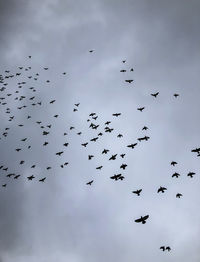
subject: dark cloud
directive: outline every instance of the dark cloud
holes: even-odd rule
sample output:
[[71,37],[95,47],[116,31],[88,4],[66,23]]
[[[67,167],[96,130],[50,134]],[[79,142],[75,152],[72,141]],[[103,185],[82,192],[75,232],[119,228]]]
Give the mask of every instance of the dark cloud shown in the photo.
[[[19,1],[0,1],[1,59],[1,73],[8,69],[15,73],[18,66],[32,66],[31,72],[40,74],[40,80],[34,83],[37,101],[42,100],[42,107],[30,108],[26,111],[12,111],[16,116],[15,122],[8,124],[11,128],[8,138],[1,140],[1,162],[12,172],[20,173],[24,178],[9,184],[7,188],[0,189],[0,207],[1,211],[0,228],[0,262],[18,261],[61,262],[68,260],[75,262],[81,261],[145,261],[149,260],[169,262],[180,261],[199,261],[199,201],[198,176],[191,181],[186,175],[190,170],[198,173],[198,160],[190,152],[193,147],[199,146],[199,90],[198,86],[199,56],[199,19],[200,1],[160,1],[156,0],[112,1]],[[114,128],[124,135],[123,140],[107,135],[102,138],[102,143],[92,145],[85,149],[81,148],[80,144],[92,138],[94,133],[87,128],[86,119],[91,111],[97,112],[100,124],[112,119]],[[116,171],[116,163],[112,164],[100,155],[103,147],[111,149],[111,153],[126,152],[128,166],[126,178],[122,183],[115,183],[108,178]],[[41,146],[44,140],[35,123],[39,120],[46,124],[52,123],[56,128],[50,135],[48,139],[50,143],[48,151]],[[151,139],[146,143],[142,143],[130,153],[125,146],[133,142],[142,134],[140,130],[144,125],[148,126]],[[42,184],[37,182],[29,183],[25,178],[32,173],[30,166],[37,163],[35,173],[38,179],[48,175],[47,183]],[[30,137],[31,151],[25,149],[21,155],[15,153],[14,149],[20,145],[19,140],[26,136]],[[62,134],[66,131],[70,134],[65,138],[71,144],[62,158],[55,158],[54,152],[59,151],[65,139]],[[127,77],[133,77],[135,82],[130,89],[124,81],[124,76],[119,71],[123,68],[134,68],[134,73],[127,73]],[[173,159],[179,163],[177,169],[182,174],[181,179],[174,181],[171,177],[173,171],[169,164]],[[145,226],[135,225],[134,219],[144,214],[151,214],[148,222]],[[66,169],[54,168],[47,174],[46,167],[58,165],[67,159],[70,164]],[[173,251],[168,254],[160,252],[159,248],[161,244],[171,245]],[[132,189],[143,188],[142,198],[135,198],[131,193]],[[164,185],[169,189],[163,196],[155,193],[160,185]],[[1,131],[8,126],[7,119],[2,115]],[[73,115],[73,104],[81,102],[79,111]],[[112,112],[122,112],[121,118],[113,120]],[[89,153],[95,153],[95,158],[92,163],[86,160]],[[96,166],[101,164],[105,167],[100,174],[96,174]],[[86,188],[85,183],[91,179],[95,180],[93,186]],[[180,201],[174,197],[179,190],[184,194]],[[155,100],[149,93],[160,91],[159,97]],[[9,182],[2,170],[1,183]],[[137,111],[138,106],[146,106],[143,114]],[[9,88],[15,88],[16,82],[12,79],[9,83]],[[55,98],[57,102],[49,108],[49,101]],[[29,113],[32,117],[30,123],[24,119]],[[25,122],[25,128],[19,129],[16,125]],[[19,166],[19,160],[26,160],[23,168]],[[180,98],[176,99],[172,96],[175,92],[180,93]],[[8,105],[14,110],[17,102],[12,102]],[[24,89],[23,93],[29,97],[32,93]],[[83,136],[77,138],[77,131],[83,131]],[[75,131],[70,133],[69,126],[75,126]],[[58,119],[52,118],[55,113],[60,114]],[[43,66],[48,66],[49,70],[44,73]],[[47,79],[51,80],[49,87],[45,84]],[[61,75],[64,71],[68,72],[66,78]],[[95,53],[89,54],[89,49],[94,49]],[[127,60],[126,65],[121,64],[123,59]],[[32,60],[28,59],[28,55],[32,55]],[[118,158],[117,165],[122,164]]]

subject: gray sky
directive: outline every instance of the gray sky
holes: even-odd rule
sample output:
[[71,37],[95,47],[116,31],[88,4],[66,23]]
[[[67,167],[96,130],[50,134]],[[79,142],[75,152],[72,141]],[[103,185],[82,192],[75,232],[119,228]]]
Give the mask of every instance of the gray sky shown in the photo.
[[[19,72],[18,66],[33,67],[28,71],[24,71],[19,81],[27,81],[26,87],[20,90],[19,95],[34,96],[36,102],[42,101],[42,106],[32,107],[17,111],[16,107],[27,103],[14,100],[18,80],[9,78],[7,89],[0,96],[5,96],[8,104],[2,107],[0,164],[8,168],[8,172],[1,170],[1,183],[7,183],[7,187],[0,189],[0,262],[24,261],[35,262],[60,262],[141,261],[161,261],[165,262],[186,261],[197,262],[200,258],[200,226],[199,159],[191,152],[192,148],[199,147],[199,95],[200,37],[199,33],[200,15],[200,2],[181,0],[166,1],[150,0],[99,0],[74,1],[70,0],[24,1],[10,1],[0,1],[0,55],[1,59],[0,74],[5,75],[5,70],[9,70],[13,73]],[[106,133],[95,143],[90,142],[86,149],[80,145],[92,139],[98,133],[88,128],[87,118],[90,112],[96,112],[99,117],[96,121],[101,127],[97,131],[102,131],[106,121],[111,119],[114,130],[110,135]],[[123,172],[125,181],[113,181],[109,177],[121,171],[119,168],[122,163],[127,163],[129,167]],[[126,146],[146,134],[150,136],[149,142],[141,142],[133,151]],[[41,120],[43,125],[52,124],[52,129],[49,136],[45,137],[36,122]],[[145,226],[135,223],[134,219],[146,214],[150,216]],[[107,159],[114,153],[126,153],[126,157],[112,162]],[[10,107],[15,118],[12,122],[8,122],[9,114],[4,114],[6,107]],[[170,245],[172,252],[163,252],[158,249],[162,245]],[[162,185],[168,188],[165,194],[157,194],[157,188]],[[131,191],[139,188],[143,189],[141,197],[134,196]],[[7,178],[6,173],[22,174],[19,179]],[[5,127],[10,127],[8,138],[1,137]],[[192,180],[186,176],[189,170],[198,173]],[[26,76],[40,74],[38,81],[30,80]],[[108,156],[100,155],[103,148],[111,149]],[[170,177],[176,171],[182,176],[177,180]],[[33,174],[37,177],[34,181],[27,181],[26,177]],[[74,103],[80,103],[78,112],[73,113]],[[135,72],[119,73],[124,68],[128,70],[133,67]],[[88,153],[96,155],[92,161],[87,160]],[[65,153],[59,158],[55,153],[64,149]],[[122,115],[117,119],[111,115],[120,111]],[[149,94],[160,91],[156,100]],[[172,160],[179,162],[176,167],[169,166]],[[135,82],[129,85],[124,80],[133,78]],[[67,161],[69,165],[62,170],[59,166]],[[41,184],[37,180],[47,176],[46,182]],[[150,128],[146,133],[140,129],[145,125]],[[178,192],[184,194],[180,200],[175,197]],[[145,105],[145,110],[141,113],[136,109]],[[93,179],[94,183],[89,187],[84,184]],[[94,168],[103,164],[103,168],[100,172]],[[24,148],[19,154],[14,149],[18,147]],[[19,140],[25,137],[29,137],[25,144]],[[181,97],[174,99],[173,93],[179,93]],[[56,99],[56,103],[50,106],[48,101]],[[50,142],[46,148],[42,146],[45,140]],[[28,88],[32,86],[38,90],[34,93]],[[69,147],[63,148],[63,142],[69,142]],[[119,133],[123,133],[123,139],[116,138]],[[20,160],[25,160],[24,166],[19,165]],[[34,171],[30,167],[34,164],[38,165]],[[46,170],[46,166],[53,166],[51,171]],[[31,121],[26,119],[27,115],[32,115]],[[6,93],[13,93],[11,97],[6,97]],[[76,130],[69,130],[69,126],[74,126]],[[81,136],[75,135],[79,131],[83,131]],[[89,49],[95,49],[94,53],[89,53]],[[59,113],[57,120],[52,116]],[[50,68],[46,71],[42,70],[45,66]],[[21,129],[17,124],[25,124]],[[31,150],[27,149],[28,144],[32,146]],[[52,82],[46,83],[47,78]],[[63,132],[69,133],[64,137]],[[122,59],[127,61],[124,65]],[[61,75],[66,71],[67,75]]]

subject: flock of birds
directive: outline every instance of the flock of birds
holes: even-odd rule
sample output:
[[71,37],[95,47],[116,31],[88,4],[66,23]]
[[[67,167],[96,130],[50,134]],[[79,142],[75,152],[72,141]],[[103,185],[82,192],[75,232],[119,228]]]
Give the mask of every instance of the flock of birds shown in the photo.
[[[31,66],[25,67],[21,66],[17,68],[17,72],[14,73],[9,70],[0,75],[0,93],[1,91],[0,104],[2,110],[8,118],[7,121],[12,123],[11,127],[7,126],[1,134],[0,139],[1,141],[5,139],[9,136],[9,132],[12,127],[16,117],[14,113],[18,110],[28,108],[30,113],[30,108],[42,106],[43,102],[44,101],[38,100],[36,94],[29,96],[23,94],[25,88],[34,93],[38,91],[35,87],[29,86],[31,84],[25,80],[17,82],[17,87],[15,92],[9,92],[7,87],[9,83],[9,79],[13,78],[18,80],[20,76],[25,77],[29,80],[37,81],[40,77],[40,73],[31,74],[27,76],[24,76],[23,72],[31,72]],[[89,143],[95,143],[106,133],[112,133],[115,129],[111,126],[113,122],[109,120],[104,123],[103,126],[97,123],[98,116],[95,112],[91,112],[87,120],[88,126],[90,129],[96,131],[95,136],[88,141],[81,143],[82,148],[86,148]],[[42,134],[45,138],[43,144],[44,147],[48,146],[49,142],[47,138],[51,131],[53,124],[51,123],[46,124],[39,120],[34,122],[39,126],[37,127],[42,129]],[[110,150],[104,147],[101,152],[102,155],[108,156],[108,161],[115,161],[118,157],[123,161],[127,153],[109,155]],[[123,171],[120,173],[114,174],[109,178],[115,181],[121,181],[125,179],[124,171],[125,171],[128,165],[124,162],[118,167]],[[18,155],[24,150],[24,145],[26,146],[26,149],[31,150],[31,146],[29,143],[29,137],[23,137],[20,142],[23,146],[20,146],[14,149]],[[128,150],[132,150],[143,141],[147,141],[151,138],[147,135],[143,135],[134,142],[127,145]],[[1,164],[0,169],[6,172],[5,176],[10,179],[18,179],[22,176],[13,172],[8,172],[8,167]],[[12,109],[8,106],[9,101],[7,99],[12,96],[14,100],[18,101],[16,108]],[[149,218],[149,214],[136,219],[135,220],[136,223],[145,224]],[[64,149],[69,146],[69,142],[64,142],[61,150],[54,154],[59,157],[65,153]],[[157,189],[157,193],[164,193],[168,188],[161,186]],[[140,188],[131,192],[139,197],[143,190]],[[80,103],[76,103],[71,111],[76,112],[79,110]],[[171,250],[170,246],[162,246],[159,248],[163,251],[169,251]],[[127,69],[121,69],[120,72],[124,74],[128,71],[134,72],[133,68]],[[38,178],[38,182],[43,183],[47,180],[47,176]],[[29,182],[37,178],[33,175],[25,177]],[[121,116],[120,111],[112,114],[113,119]],[[196,148],[191,151],[198,154],[196,155],[200,157],[200,148]],[[171,178],[178,178],[181,174],[174,172]],[[60,163],[60,168],[63,168],[69,164],[69,162]],[[194,172],[190,172],[186,175],[192,179],[195,174]],[[91,187],[94,182],[94,180],[90,180],[85,184]],[[150,95],[156,99],[159,95],[159,91]],[[30,114],[26,114],[25,119],[31,121],[32,117]],[[57,102],[55,98],[47,102],[51,105]],[[138,111],[142,112],[145,110],[145,106],[136,108]],[[126,83],[130,84],[135,80],[131,79],[125,79]],[[91,154],[88,155],[88,161],[92,160],[95,156]],[[95,170],[101,170],[104,165],[98,165]],[[25,160],[21,159],[19,163],[20,166],[25,164]],[[144,132],[148,130],[148,126],[143,126],[142,131]],[[170,164],[174,167],[178,164],[173,160]],[[181,198],[183,194],[177,193],[175,198]],[[31,170],[36,168],[36,163],[30,166]],[[17,126],[21,128],[25,125],[22,123],[18,123]],[[8,182],[2,184],[3,188],[7,188]],[[46,171],[50,170],[53,166],[46,166]],[[122,139],[123,134],[119,133],[117,137]],[[173,96],[176,98],[180,96],[176,92]],[[77,135],[81,136],[83,132],[76,132]],[[60,114],[56,114],[52,117],[58,118]],[[46,84],[50,83],[50,79],[46,79]],[[63,136],[68,136],[67,132],[63,132]],[[70,130],[76,129],[72,125],[69,129]],[[48,67],[43,67],[44,71],[48,70]],[[94,52],[94,50],[89,50],[90,54]],[[125,64],[127,60],[123,60],[122,63]],[[62,72],[63,76],[67,74],[66,72]],[[31,59],[31,55],[27,58]]]

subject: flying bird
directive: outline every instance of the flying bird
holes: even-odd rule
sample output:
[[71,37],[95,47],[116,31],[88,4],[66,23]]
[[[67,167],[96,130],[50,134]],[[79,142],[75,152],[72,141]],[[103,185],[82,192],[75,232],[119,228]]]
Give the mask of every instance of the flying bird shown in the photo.
[[147,216],[142,216],[138,219],[135,220],[136,223],[140,223],[145,224],[147,219],[149,218],[149,215],[145,215]]
[[140,194],[142,191],[142,189],[140,189],[138,190],[133,191],[131,192],[137,195],[140,196]]

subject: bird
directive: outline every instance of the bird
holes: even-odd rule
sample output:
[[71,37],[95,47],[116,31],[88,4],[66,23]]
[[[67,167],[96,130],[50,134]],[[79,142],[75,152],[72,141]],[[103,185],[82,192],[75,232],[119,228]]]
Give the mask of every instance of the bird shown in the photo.
[[112,179],[116,181],[119,180],[123,180],[124,178],[125,177],[121,175],[123,174],[116,174],[118,175],[114,175],[109,178]]
[[39,182],[44,182],[46,179],[46,177],[45,177],[41,179],[40,178]]
[[146,107],[139,107],[141,108],[138,108],[136,109],[142,112],[145,108]]
[[90,53],[94,52],[94,50],[89,50]]
[[81,144],[82,146],[86,147],[88,144],[88,142]]
[[120,168],[125,170],[125,169],[127,166],[127,164],[122,164],[120,167]]
[[144,140],[148,141],[148,140],[151,138],[147,136],[143,136],[145,137],[138,138],[138,141],[142,142],[140,141]]
[[88,155],[88,160],[91,160],[94,156],[95,155]]
[[159,92],[151,94],[151,96],[155,97],[156,98],[158,96]]
[[175,99],[176,98],[180,95],[176,93],[174,95]]
[[148,127],[145,126],[141,129],[144,130],[148,130]]
[[127,71],[123,69],[121,70],[119,71],[121,72],[125,72]]
[[140,223],[145,224],[147,219],[149,218],[149,215],[145,215],[147,216],[142,216],[134,221],[137,223]]
[[112,115],[117,117],[121,115],[121,113],[116,113],[112,114]]
[[60,156],[65,152],[63,151],[59,151],[61,152],[57,152],[56,155]]
[[163,251],[165,251],[165,246],[161,246],[160,249]]
[[193,178],[193,176],[197,173],[191,172],[190,172],[186,175],[189,177]]
[[108,149],[104,149],[102,152],[102,154],[106,154],[110,151]]
[[127,79],[129,80],[125,80],[125,82],[130,83],[134,82],[133,81],[132,79]]
[[138,143],[133,143],[135,144],[130,144],[126,146],[133,149],[134,149],[137,144]]
[[117,154],[113,155],[108,159],[111,160],[115,160],[117,155]]
[[122,154],[120,155],[123,159],[126,154]]
[[29,179],[27,180],[31,180],[35,178],[32,174],[31,176],[27,177]]
[[90,185],[91,186],[94,180],[92,180],[88,182],[87,181],[86,185]]
[[178,198],[182,197],[182,194],[181,193],[177,193],[176,196],[176,198]]
[[161,193],[160,192],[164,193],[165,191],[166,189],[167,191],[167,188],[160,186],[160,187],[157,191],[157,193]]
[[168,245],[166,248],[166,249],[168,252],[172,250],[171,249]]
[[171,164],[173,166],[174,166],[178,163],[176,161],[172,161]]
[[180,175],[180,174],[176,172],[171,176],[174,177],[178,178]]
[[137,194],[139,197],[140,195],[140,194],[142,191],[142,189],[140,189],[138,190],[132,191],[132,193]]
[[101,170],[103,166],[99,166],[95,168],[98,170]]
[[96,142],[99,137],[96,137],[90,140],[91,141]]

